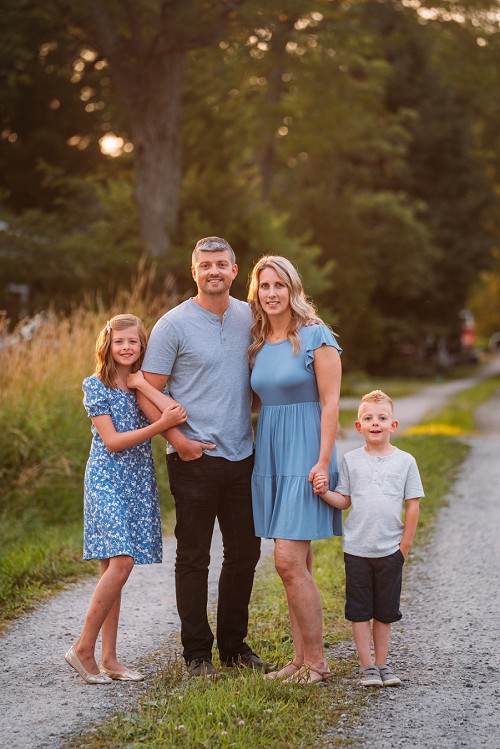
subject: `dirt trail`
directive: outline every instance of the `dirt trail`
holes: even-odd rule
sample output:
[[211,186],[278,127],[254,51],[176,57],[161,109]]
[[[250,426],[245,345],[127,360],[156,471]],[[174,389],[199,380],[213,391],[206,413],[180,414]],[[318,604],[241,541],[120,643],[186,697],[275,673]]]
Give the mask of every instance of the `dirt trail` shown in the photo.
[[[490,701],[481,709],[482,696],[498,697],[499,668],[497,655],[489,656],[499,628],[495,588],[500,577],[498,548],[500,465],[498,455],[499,441],[485,439],[473,440],[473,453],[460,479],[454,504],[444,512],[435,533],[435,541],[422,563],[410,566],[406,584],[407,594],[414,597],[405,602],[403,635],[395,634],[395,658],[406,684],[398,692],[386,690],[374,704],[374,714],[352,731],[354,746],[363,746],[362,735],[390,736],[379,722],[382,708],[388,725],[394,708],[404,711],[404,726],[411,721],[427,723],[430,711],[448,697],[450,721],[456,726],[461,719],[472,721],[472,712],[482,717],[487,748],[500,747],[500,739],[491,744],[493,732],[489,717]],[[66,738],[134,703],[146,685],[116,682],[104,687],[87,686],[65,663],[62,656],[78,635],[95,582],[87,581],[73,585],[16,623],[0,641],[0,749],[55,749],[63,745]],[[121,651],[128,664],[152,676],[165,652],[178,653],[179,623],[174,600],[173,570],[175,540],[167,537],[164,544],[164,564],[135,568],[124,592]],[[415,422],[428,410],[470,384],[469,380],[425,388],[419,395],[397,401],[398,417],[404,427]],[[390,738],[368,747],[475,746],[479,744],[444,743],[419,743],[402,735],[397,741]],[[214,600],[221,554],[220,536],[215,535],[212,549],[211,596]],[[350,439],[340,441],[340,453],[353,446]],[[263,545],[263,558],[272,552],[272,541]],[[500,372],[500,357],[490,367]],[[484,530],[478,520],[484,517]]]
[[[399,689],[370,690],[367,707],[355,725],[350,725],[348,710],[332,735],[349,739],[355,748],[382,749],[401,747],[408,749],[480,749],[498,749],[500,745],[500,657],[498,649],[500,626],[499,592],[500,562],[500,392],[477,412],[482,435],[468,439],[471,451],[460,472],[447,506],[440,513],[430,542],[405,571],[402,606],[403,619],[394,629],[390,653],[393,666],[404,682]],[[355,663],[355,651],[352,645],[341,645],[331,653],[351,657]],[[346,692],[357,688],[357,675],[353,672],[353,677],[346,682]]]

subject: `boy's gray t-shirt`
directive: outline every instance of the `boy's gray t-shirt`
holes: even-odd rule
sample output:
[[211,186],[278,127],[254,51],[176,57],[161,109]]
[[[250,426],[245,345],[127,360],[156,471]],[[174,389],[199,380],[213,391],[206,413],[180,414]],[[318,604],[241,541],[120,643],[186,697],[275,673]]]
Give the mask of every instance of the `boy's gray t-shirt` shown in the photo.
[[218,316],[202,308],[192,299],[185,301],[161,317],[153,328],[142,367],[143,371],[169,376],[168,388],[173,398],[184,406],[187,412],[187,423],[178,427],[190,439],[216,444],[216,449],[206,451],[207,455],[221,457],[234,461],[246,459],[253,452],[253,433],[251,419],[252,392],[250,386],[250,371],[247,353],[251,340],[252,315],[248,304],[230,297],[229,304],[221,323]]
[[401,517],[404,500],[425,497],[416,461],[412,455],[396,448],[389,455],[378,457],[369,455],[362,447],[346,453],[342,461],[336,491],[351,498],[351,508],[347,515],[344,526],[343,550],[352,555],[373,558],[388,556],[398,550],[404,527]]

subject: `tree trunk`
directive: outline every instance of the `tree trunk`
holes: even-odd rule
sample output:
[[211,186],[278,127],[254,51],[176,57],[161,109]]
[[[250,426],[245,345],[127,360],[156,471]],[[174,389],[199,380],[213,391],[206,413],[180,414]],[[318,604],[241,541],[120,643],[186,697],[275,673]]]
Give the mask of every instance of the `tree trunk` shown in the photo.
[[134,2],[107,3],[102,0],[94,0],[89,4],[93,22],[93,40],[107,59],[114,87],[124,109],[134,150],[135,186],[135,198],[138,206],[142,238],[146,252],[153,257],[165,256],[170,248],[172,234],[177,226],[182,175],[180,130],[181,124],[183,63],[186,45],[171,43],[176,31],[168,26],[169,16],[162,5],[155,28],[141,26],[141,17]]
[[180,135],[182,103],[182,82],[183,54],[178,52],[157,60],[155,66],[146,66],[139,76],[139,89],[136,93],[135,102],[129,102],[129,121],[135,159],[135,197],[139,210],[142,237],[147,253],[153,257],[164,256],[169,251],[171,237],[177,226],[182,175],[182,159]]

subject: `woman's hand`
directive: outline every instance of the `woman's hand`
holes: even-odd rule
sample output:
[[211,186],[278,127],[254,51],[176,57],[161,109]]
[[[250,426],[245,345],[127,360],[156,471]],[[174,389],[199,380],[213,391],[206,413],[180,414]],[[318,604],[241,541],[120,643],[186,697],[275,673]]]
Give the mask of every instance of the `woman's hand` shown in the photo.
[[317,474],[321,474],[328,477],[329,471],[329,465],[319,462],[313,466],[310,471],[308,479],[310,483],[314,483],[314,479]]

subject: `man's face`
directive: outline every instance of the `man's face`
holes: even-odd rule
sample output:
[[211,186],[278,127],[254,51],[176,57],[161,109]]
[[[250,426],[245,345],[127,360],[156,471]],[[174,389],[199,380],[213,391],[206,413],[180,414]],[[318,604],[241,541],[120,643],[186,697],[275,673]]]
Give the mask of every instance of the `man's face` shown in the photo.
[[232,283],[238,272],[238,268],[236,264],[232,264],[229,254],[224,251],[199,251],[195,263],[192,267],[192,275],[197,285],[199,292],[209,295],[223,295],[229,292]]

